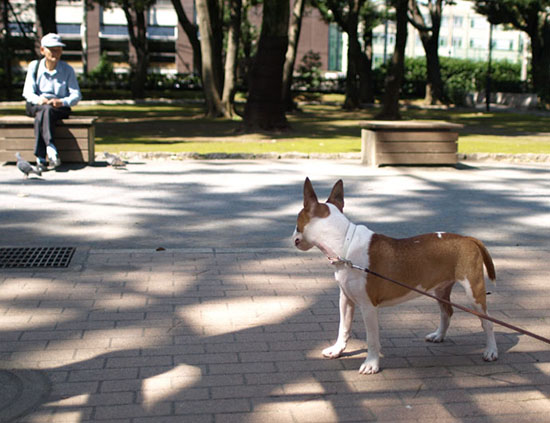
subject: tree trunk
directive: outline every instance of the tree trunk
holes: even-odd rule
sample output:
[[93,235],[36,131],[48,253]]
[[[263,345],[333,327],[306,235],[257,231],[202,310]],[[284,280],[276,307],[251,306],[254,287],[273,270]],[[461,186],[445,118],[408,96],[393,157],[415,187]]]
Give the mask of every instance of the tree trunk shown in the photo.
[[360,55],[359,70],[359,81],[360,85],[359,89],[360,93],[360,103],[367,103],[372,104],[375,100],[372,66],[373,54],[372,42],[373,40],[373,30],[365,32],[363,39],[364,43],[364,52]]
[[358,108],[360,103],[359,93],[359,63],[361,55],[361,46],[357,37],[357,21],[354,25],[350,25],[348,35],[348,69],[346,75],[346,96],[344,100],[344,109],[349,110],[353,110]]
[[147,29],[145,13],[145,10],[131,7],[128,0],[123,0],[122,7],[127,20],[127,26],[131,44],[135,51],[135,57],[131,62],[131,74],[130,87],[133,98],[140,99],[145,97],[145,88],[149,64],[149,55],[148,42],[146,33]]
[[441,21],[443,0],[431,0],[428,4],[429,11],[431,19],[431,24],[427,25],[423,16],[418,6],[417,0],[409,0],[409,10],[411,14],[409,20],[414,27],[418,30],[426,54],[427,70],[426,93],[424,102],[427,104],[438,104],[445,103],[445,98],[441,73],[438,50],[439,37]]
[[57,33],[56,16],[56,0],[36,0],[35,7],[42,33],[40,34],[41,36],[45,35],[49,33]]
[[542,29],[537,28],[529,32],[528,33],[530,37],[532,54],[531,65],[532,68],[531,73],[534,87],[541,100],[545,104],[550,104],[550,80],[548,76],[550,73],[550,27],[547,23]]
[[244,129],[248,131],[260,130],[283,130],[288,128],[282,96],[282,85],[283,69],[288,40],[289,0],[264,0],[261,32],[255,61],[251,73],[249,93],[244,116]]
[[396,120],[400,119],[399,104],[400,91],[404,73],[404,65],[405,51],[407,36],[407,18],[408,0],[396,0],[395,4],[396,14],[396,37],[395,48],[392,56],[385,83],[385,87],[382,111],[377,115],[377,119],[386,120]]
[[248,92],[248,87],[250,79],[250,74],[253,62],[253,47],[255,43],[251,29],[252,25],[249,19],[249,12],[251,7],[251,3],[256,0],[242,0],[241,28],[240,41],[240,48],[242,52],[242,58],[239,63],[238,69],[239,75],[244,85],[244,89]]
[[288,44],[283,71],[283,90],[282,88],[283,101],[287,111],[295,110],[296,106],[293,100],[292,95],[291,88],[293,80],[293,73],[295,65],[297,50],[301,29],[302,19],[305,7],[305,0],[296,0],[292,11],[288,33]]
[[202,81],[206,104],[206,117],[219,117],[225,114],[221,96],[222,94],[223,77],[221,51],[221,43],[217,40],[223,35],[220,27],[216,0],[196,0],[197,16],[199,24],[201,52],[202,52]]
[[348,67],[346,76],[345,93],[344,109],[349,110],[357,109],[360,105],[360,86],[358,77],[362,52],[358,37],[358,11],[354,10],[349,12],[345,28],[348,38],[348,50],[347,54],[348,60]]
[[11,56],[12,58],[11,49],[11,36],[9,24],[9,7],[8,0],[3,0],[2,9],[2,19],[4,31],[3,54],[3,62],[2,64],[4,69],[5,75],[6,92],[5,93],[7,99],[10,100],[12,99],[12,63]]
[[359,40],[358,32],[360,15],[362,9],[365,4],[365,0],[349,0],[345,1],[333,0],[327,0],[316,3],[325,20],[330,21],[335,21],[338,25],[348,36],[348,48],[347,53],[348,65],[345,84],[345,99],[343,108],[347,110],[352,110],[360,107],[361,101],[369,101],[374,99],[371,74],[370,72],[371,62],[362,49]]
[[431,36],[425,40],[421,37],[422,42],[426,53],[427,77],[425,103],[433,105],[445,103],[445,99],[443,87],[443,82],[441,76],[441,70],[438,52],[438,37]]
[[230,5],[230,24],[228,34],[227,48],[225,65],[224,84],[222,99],[225,117],[231,118],[236,114],[234,104],[234,98],[236,90],[236,75],[240,33],[242,0],[231,0]]
[[183,29],[187,36],[192,48],[193,52],[193,60],[194,68],[197,73],[202,76],[202,66],[201,49],[200,42],[198,36],[198,26],[192,23],[188,18],[182,5],[182,0],[171,0],[175,10],[178,17],[178,21],[180,25]]

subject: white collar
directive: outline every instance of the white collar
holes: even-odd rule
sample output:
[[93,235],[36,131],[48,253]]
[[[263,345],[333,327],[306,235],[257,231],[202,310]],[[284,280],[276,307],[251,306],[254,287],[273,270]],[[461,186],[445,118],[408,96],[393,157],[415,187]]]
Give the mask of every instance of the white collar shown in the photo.
[[358,226],[354,224],[350,222],[349,222],[344,242],[342,254],[342,258],[347,259],[348,251],[355,233],[357,227]]

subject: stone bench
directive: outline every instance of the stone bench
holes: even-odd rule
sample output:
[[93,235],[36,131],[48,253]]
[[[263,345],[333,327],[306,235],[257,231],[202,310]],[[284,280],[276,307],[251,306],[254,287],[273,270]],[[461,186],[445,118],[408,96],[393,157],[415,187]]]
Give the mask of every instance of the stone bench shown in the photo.
[[362,163],[370,166],[391,165],[430,165],[434,164],[447,165],[457,165],[457,149],[458,131],[464,125],[444,122],[428,121],[365,121],[360,123],[362,143],[361,150]]
[[[55,131],[55,144],[62,162],[80,162],[93,163],[95,154],[95,125],[96,117],[71,116],[67,119],[58,121]],[[19,151],[24,159],[34,162],[35,158],[34,153],[35,144],[34,131],[34,119],[30,117],[21,115],[12,115],[8,116],[0,116],[0,162],[16,162],[15,153]]]

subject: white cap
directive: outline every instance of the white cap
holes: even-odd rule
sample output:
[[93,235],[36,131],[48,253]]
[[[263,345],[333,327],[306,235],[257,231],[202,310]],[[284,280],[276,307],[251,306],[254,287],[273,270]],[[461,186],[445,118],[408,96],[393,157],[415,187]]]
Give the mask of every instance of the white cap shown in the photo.
[[41,38],[41,46],[46,48],[53,47],[65,47],[65,43],[62,43],[61,38],[58,34],[54,33],[48,33],[48,34]]

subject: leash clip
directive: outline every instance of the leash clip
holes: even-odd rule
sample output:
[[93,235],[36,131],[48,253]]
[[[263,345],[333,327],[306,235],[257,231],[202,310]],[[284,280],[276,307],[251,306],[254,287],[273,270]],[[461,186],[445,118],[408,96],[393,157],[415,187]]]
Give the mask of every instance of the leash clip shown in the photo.
[[330,257],[328,258],[331,264],[334,265],[342,265],[350,267],[352,267],[352,262],[343,258],[340,256],[336,257]]

